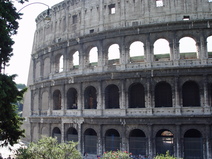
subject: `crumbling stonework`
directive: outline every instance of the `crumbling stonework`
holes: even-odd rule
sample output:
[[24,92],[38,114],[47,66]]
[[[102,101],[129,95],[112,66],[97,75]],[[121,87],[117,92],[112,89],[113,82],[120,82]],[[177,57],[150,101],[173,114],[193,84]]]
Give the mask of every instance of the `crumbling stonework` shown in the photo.
[[[82,153],[95,154],[101,154],[105,151],[120,149],[129,151],[136,155],[140,155],[152,157],[159,153],[163,153],[167,150],[175,156],[191,159],[195,157],[199,159],[212,159],[212,120],[211,116],[212,96],[212,58],[207,46],[212,44],[206,42],[211,38],[212,32],[211,28],[212,22],[211,15],[212,3],[207,0],[65,0],[51,8],[51,22],[44,21],[47,12],[42,13],[36,18],[37,26],[35,33],[28,84],[29,88],[25,98],[24,109],[23,113],[26,118],[25,126],[28,138],[34,142],[43,135],[53,136],[62,142],[73,140],[79,142],[78,148]],[[184,53],[180,51],[180,40],[185,37],[191,37],[195,42],[197,52]],[[156,54],[154,49],[155,43],[159,39],[166,39],[170,53]],[[131,47],[134,42],[138,42],[143,47],[137,47],[144,52],[135,57],[131,56]],[[97,60],[93,62],[92,50],[96,50]],[[113,46],[117,46],[117,50],[110,50]],[[165,49],[161,45],[160,50]],[[118,56],[113,58],[114,54]]]

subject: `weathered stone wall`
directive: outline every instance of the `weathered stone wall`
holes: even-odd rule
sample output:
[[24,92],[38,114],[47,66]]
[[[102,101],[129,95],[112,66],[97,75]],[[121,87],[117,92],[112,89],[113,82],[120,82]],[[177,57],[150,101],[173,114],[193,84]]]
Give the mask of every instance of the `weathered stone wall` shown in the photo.
[[[141,25],[155,24],[162,23],[167,23],[168,26],[170,22],[182,21],[184,16],[188,16],[193,21],[211,18],[211,11],[212,3],[208,2],[208,0],[166,0],[163,7],[157,7],[155,1],[145,0],[111,0],[113,1],[105,0],[66,0],[52,7],[51,13],[51,22],[44,21],[44,17],[46,16],[46,12],[40,14],[36,20],[37,24],[37,28],[35,34],[34,46],[33,53],[45,47],[53,44],[59,41],[66,41],[69,39],[76,39],[82,36],[89,35],[91,31],[93,33],[97,33],[106,31],[114,29],[118,29]],[[110,14],[110,5],[115,4],[115,14]],[[73,17],[76,17],[76,21],[73,23]]]
[[[120,136],[120,149],[130,151],[129,139],[132,131],[138,129],[144,131],[146,147],[145,154],[151,158],[157,154],[157,133],[161,130],[168,130],[173,133],[173,155],[180,157],[185,157],[184,141],[186,140],[186,132],[196,130],[201,133],[202,147],[199,159],[210,159],[212,155],[211,149],[212,145],[212,124],[211,120],[212,108],[212,58],[206,47],[212,43],[207,43],[208,38],[212,36],[211,23],[212,25],[211,14],[212,4],[206,0],[165,0],[163,6],[157,8],[154,0],[81,0],[66,0],[52,7],[50,23],[43,20],[46,12],[41,13],[37,18],[37,26],[33,48],[29,75],[28,90],[24,105],[24,115],[27,119],[25,126],[29,138],[33,142],[43,135],[53,136],[60,131],[61,142],[68,140],[68,130],[72,128],[77,131],[78,148],[81,152],[85,152],[85,142],[86,131],[92,129],[96,134],[96,154],[102,154],[105,150],[107,131],[112,129],[117,131]],[[185,83],[196,84],[199,101],[198,105],[185,105],[183,101]],[[169,106],[156,106],[157,96],[157,86],[164,83],[170,87],[171,101]],[[137,84],[143,86],[144,105],[140,107],[131,107],[129,97],[137,94],[131,92],[131,87]],[[195,42],[197,50],[185,59],[180,51],[180,40],[184,37],[191,37]],[[157,59],[154,50],[154,44],[160,38],[167,40],[170,52],[166,58]],[[142,43],[144,52],[142,61],[132,61],[130,54],[131,43],[138,41]],[[114,85],[117,90],[119,107],[108,107],[106,102],[108,97],[107,88]],[[109,49],[112,44],[118,44],[120,58],[113,61],[109,60]],[[97,47],[98,60],[94,65],[89,61],[90,51],[93,47]],[[96,107],[86,107],[86,101],[94,89],[94,96],[97,102]],[[71,109],[69,105],[70,99],[75,95],[69,90],[77,90],[77,108]],[[79,65],[74,65],[73,56],[78,50],[79,56]],[[115,14],[110,14],[110,8],[115,5]],[[61,56],[63,61],[62,71],[60,71],[60,60]],[[188,21],[182,21],[184,16],[189,17]],[[85,91],[90,87],[90,94]],[[55,105],[55,99],[60,102]],[[59,108],[54,106],[59,104]]]

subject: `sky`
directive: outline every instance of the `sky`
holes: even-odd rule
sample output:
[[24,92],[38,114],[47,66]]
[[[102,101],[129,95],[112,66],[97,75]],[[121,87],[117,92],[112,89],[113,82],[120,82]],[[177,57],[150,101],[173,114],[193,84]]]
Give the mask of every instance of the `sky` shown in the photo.
[[[16,83],[27,84],[28,75],[31,55],[34,36],[34,34],[36,27],[35,19],[40,13],[48,8],[47,6],[40,4],[33,4],[26,7],[20,11],[20,12],[24,14],[21,20],[19,20],[19,27],[17,35],[13,36],[13,41],[14,39],[15,43],[13,46],[13,52],[14,54],[9,62],[10,66],[5,68],[5,73],[9,75],[16,74],[18,75],[15,80]],[[22,8],[28,4],[36,2],[41,2],[47,4],[50,8],[54,5],[64,0],[28,0],[30,1],[23,4],[16,3],[14,3],[17,10],[18,11]],[[15,1],[17,0],[12,0]]]

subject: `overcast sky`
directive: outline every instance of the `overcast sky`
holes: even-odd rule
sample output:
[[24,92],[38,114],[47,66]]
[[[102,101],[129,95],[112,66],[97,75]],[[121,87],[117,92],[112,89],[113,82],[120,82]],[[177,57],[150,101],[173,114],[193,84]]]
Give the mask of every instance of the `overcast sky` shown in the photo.
[[[24,14],[19,22],[19,25],[18,34],[13,37],[15,43],[13,46],[14,51],[13,49],[14,54],[9,62],[10,66],[6,68],[6,73],[10,75],[13,74],[17,74],[18,76],[15,80],[16,83],[20,83],[27,84],[28,73],[33,42],[34,34],[36,26],[35,20],[38,14],[47,9],[48,9],[48,7],[44,5],[40,4],[34,4],[28,6],[22,10],[20,12]],[[56,4],[64,0],[28,0],[30,1],[22,5],[22,4],[15,3],[15,5],[18,11],[22,8],[28,4],[36,2],[41,2],[46,4],[51,7]]]

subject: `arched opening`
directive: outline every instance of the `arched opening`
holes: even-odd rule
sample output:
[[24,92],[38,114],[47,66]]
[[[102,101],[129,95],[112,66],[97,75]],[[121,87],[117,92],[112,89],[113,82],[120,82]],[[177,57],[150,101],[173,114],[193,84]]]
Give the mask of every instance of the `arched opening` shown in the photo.
[[64,68],[63,63],[63,55],[62,55],[59,60],[59,72],[63,72]]
[[43,92],[42,95],[41,106],[42,104],[42,113],[41,111],[42,115],[45,115],[46,114],[49,107],[49,93],[47,92]]
[[161,39],[163,38],[156,40],[154,44],[154,57],[155,61],[166,61],[170,60],[170,51],[169,42],[165,39]]
[[84,143],[85,141],[84,146],[85,146],[84,148],[84,152],[91,154],[96,154],[97,152],[97,133],[92,129],[87,129],[84,134],[85,134],[85,138]]
[[51,61],[50,63],[50,58],[45,58],[44,63],[44,65],[43,68],[44,66],[43,71],[43,77],[45,78],[49,76],[50,72],[50,69],[51,65],[50,67]]
[[91,86],[90,86],[86,88],[84,94],[84,99],[85,109],[96,109],[97,107],[97,93],[95,87]]
[[77,92],[75,88],[70,88],[67,93],[67,109],[77,109],[78,105],[77,103],[78,97],[77,96]]
[[120,136],[118,131],[114,129],[111,129],[107,130],[107,131],[105,135],[105,151],[116,151],[120,149],[120,147],[121,141]]
[[158,133],[156,135],[156,153],[159,154],[166,154],[167,151],[169,151],[169,154],[172,155],[174,154],[174,149],[173,138],[174,136],[172,132],[166,129],[165,129],[158,131]]
[[110,46],[108,50],[108,65],[116,65],[120,64],[119,58],[120,60],[120,54],[119,45],[118,44],[114,44]]
[[208,58],[212,58],[212,36],[209,36],[207,39],[207,46]]
[[156,84],[155,89],[155,107],[172,107],[172,89],[170,85],[171,84],[169,84],[165,82],[160,82]]
[[147,142],[146,137],[146,136],[142,130],[138,129],[135,129],[131,131],[129,137],[129,152],[133,154],[133,156],[137,157],[141,155],[144,156],[146,156],[146,145],[147,147],[146,140]]
[[56,73],[64,71],[63,70],[63,55],[59,54],[57,56],[56,54],[55,61],[55,71]]
[[197,83],[193,81],[188,81],[184,83],[182,87],[182,94],[183,106],[186,107],[196,107],[200,106],[200,98],[199,87]]
[[53,94],[53,110],[60,110],[61,108],[61,92],[59,90],[55,90]]
[[112,84],[112,85],[107,86],[105,90],[105,108],[108,109],[119,108],[119,89],[116,85]]
[[181,38],[179,42],[180,58],[181,59],[197,59],[197,50],[196,43],[194,39],[190,37],[183,37],[185,38]]
[[67,132],[67,141],[79,142],[78,141],[78,133],[76,129],[74,128],[69,128]]
[[133,42],[130,46],[129,54],[130,56],[130,63],[135,63],[144,62],[144,45],[143,43],[139,41],[137,41]]
[[35,79],[38,80],[39,80],[40,76],[41,76],[40,71],[40,62],[37,62],[35,70]]
[[73,68],[79,68],[79,51],[76,51],[73,55]]
[[61,143],[61,132],[59,128],[57,127],[55,127],[52,132],[52,136],[53,138],[57,138],[58,142]]
[[144,108],[145,106],[145,93],[143,85],[139,83],[134,83],[136,84],[132,84],[129,88],[129,108]]
[[96,47],[94,47],[90,50],[89,55],[89,62],[90,66],[97,66],[98,64],[98,48]]
[[184,135],[184,158],[189,159],[203,159],[203,141],[201,132],[197,131],[199,130],[193,129],[191,129],[187,131],[186,132]]

